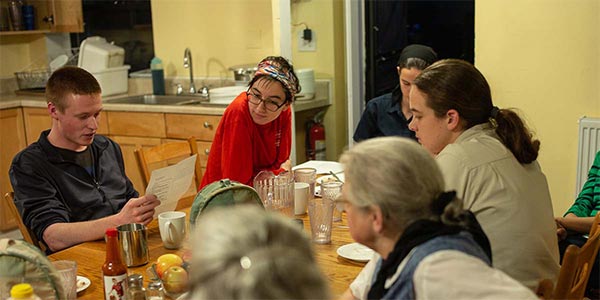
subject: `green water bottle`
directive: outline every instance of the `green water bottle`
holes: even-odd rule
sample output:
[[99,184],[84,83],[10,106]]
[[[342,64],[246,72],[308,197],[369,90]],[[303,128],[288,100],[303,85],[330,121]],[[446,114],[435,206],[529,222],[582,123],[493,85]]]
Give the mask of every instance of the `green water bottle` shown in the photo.
[[165,95],[165,85],[164,72],[162,62],[162,60],[155,56],[151,61],[151,71],[152,77],[153,95]]

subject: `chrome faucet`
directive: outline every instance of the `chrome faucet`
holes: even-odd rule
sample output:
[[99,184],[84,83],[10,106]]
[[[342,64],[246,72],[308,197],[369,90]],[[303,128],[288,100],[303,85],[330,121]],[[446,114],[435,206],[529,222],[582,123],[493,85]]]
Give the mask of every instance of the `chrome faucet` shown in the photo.
[[194,94],[196,93],[196,89],[194,83],[193,72],[192,59],[191,50],[188,48],[186,48],[184,54],[184,68],[189,68],[190,74],[190,86],[189,90],[190,94]]

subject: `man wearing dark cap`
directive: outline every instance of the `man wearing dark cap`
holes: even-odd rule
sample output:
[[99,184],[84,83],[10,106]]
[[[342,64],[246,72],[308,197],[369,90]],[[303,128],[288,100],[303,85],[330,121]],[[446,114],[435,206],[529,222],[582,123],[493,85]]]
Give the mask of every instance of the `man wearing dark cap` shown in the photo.
[[399,85],[392,92],[374,98],[369,101],[356,129],[353,138],[357,142],[367,139],[380,136],[401,136],[415,139],[415,134],[407,127],[412,117],[409,107],[408,97],[411,86],[414,80],[421,72],[425,68],[433,63],[437,60],[437,55],[433,49],[427,46],[417,44],[413,44],[404,48],[400,55],[397,67],[397,71],[399,76]]

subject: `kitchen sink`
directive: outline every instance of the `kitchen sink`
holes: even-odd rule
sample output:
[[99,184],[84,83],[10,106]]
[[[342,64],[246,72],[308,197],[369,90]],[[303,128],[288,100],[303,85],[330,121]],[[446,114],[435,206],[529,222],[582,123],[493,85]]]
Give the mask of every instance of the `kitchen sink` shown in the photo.
[[205,97],[189,95],[158,95],[147,94],[143,95],[127,96],[110,99],[103,100],[104,103],[109,104],[135,104],[158,105],[171,105],[180,106],[184,105],[205,106],[219,106],[226,107],[226,104],[218,103],[211,103]]

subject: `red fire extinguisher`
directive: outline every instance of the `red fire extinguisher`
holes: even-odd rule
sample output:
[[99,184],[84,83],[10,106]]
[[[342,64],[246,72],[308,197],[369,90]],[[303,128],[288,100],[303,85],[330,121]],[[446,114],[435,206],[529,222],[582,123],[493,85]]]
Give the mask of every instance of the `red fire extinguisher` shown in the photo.
[[325,133],[325,129],[322,123],[323,119],[324,111],[321,111],[315,115],[312,120],[307,122],[306,149],[306,155],[308,160],[326,160],[326,148]]

